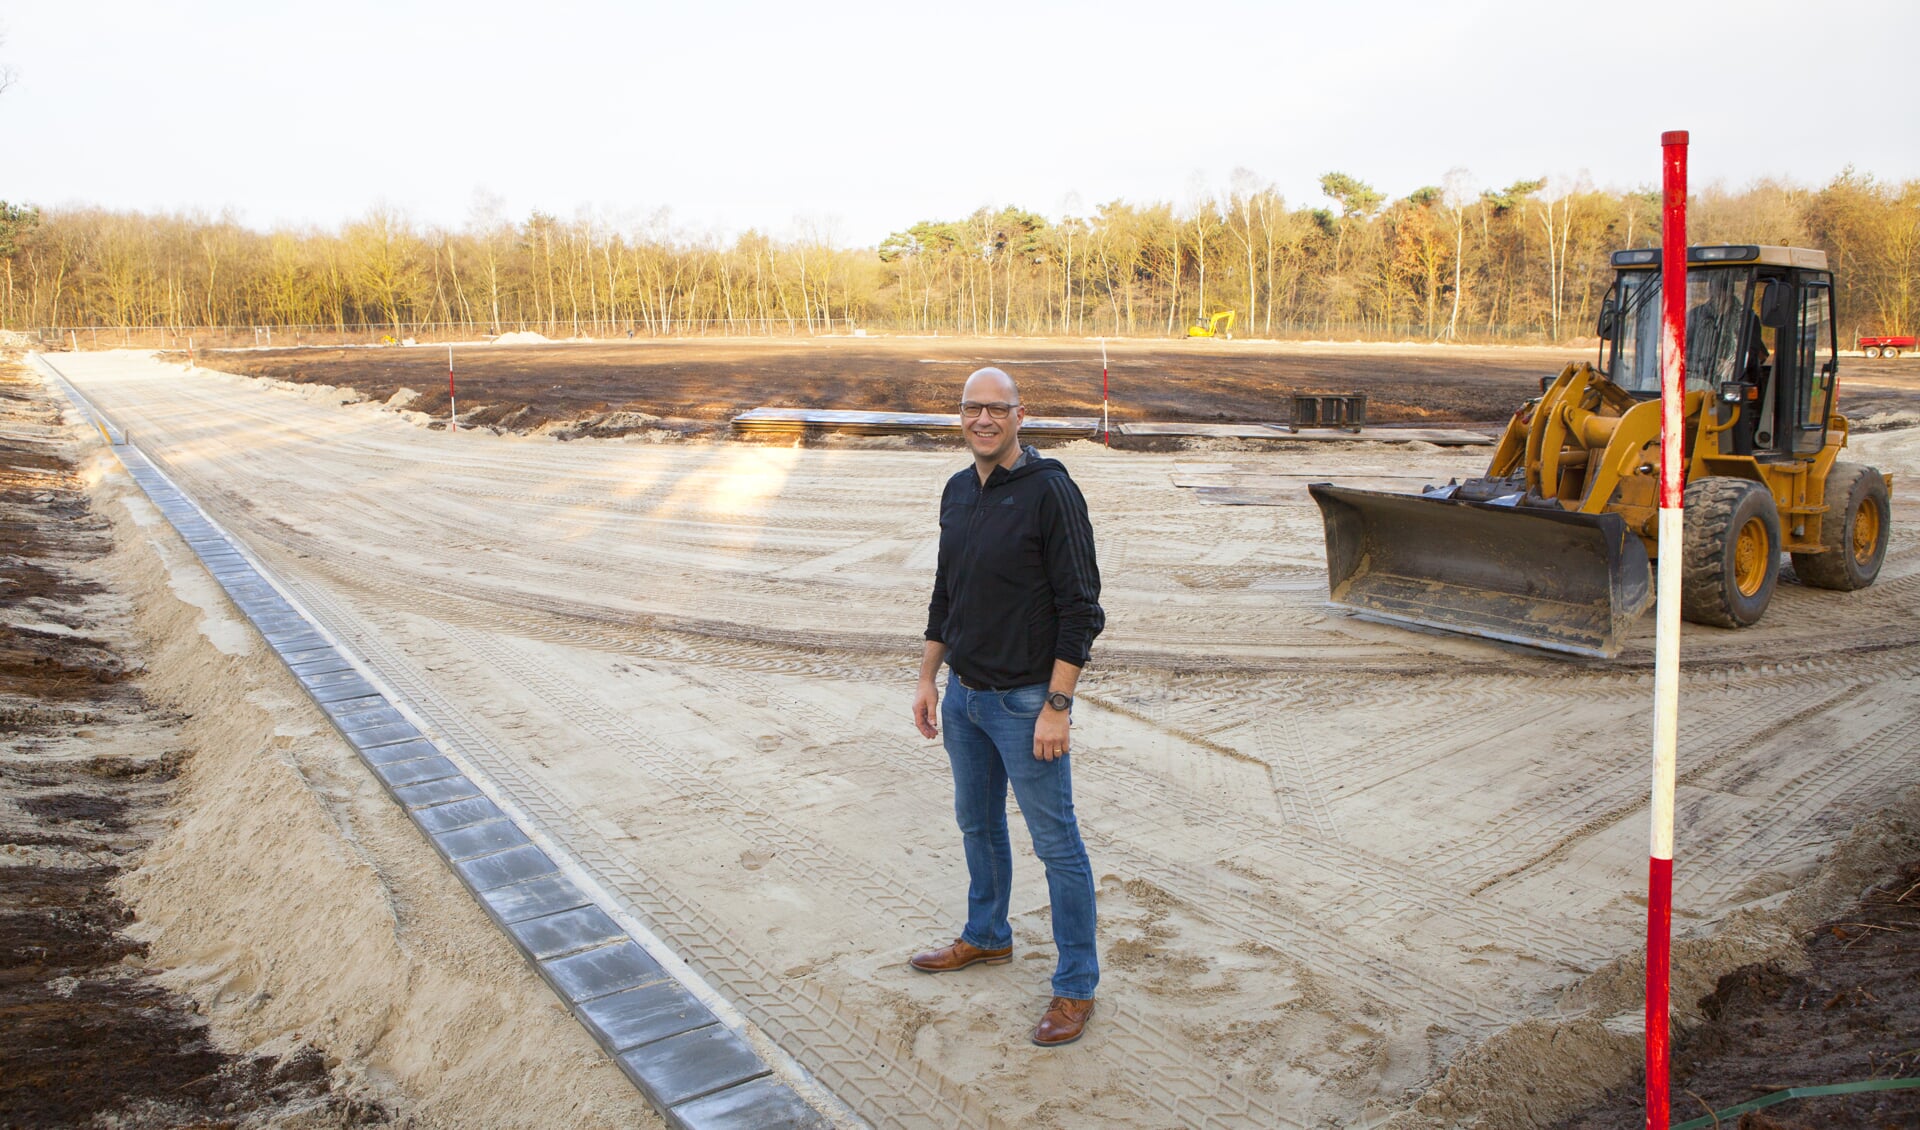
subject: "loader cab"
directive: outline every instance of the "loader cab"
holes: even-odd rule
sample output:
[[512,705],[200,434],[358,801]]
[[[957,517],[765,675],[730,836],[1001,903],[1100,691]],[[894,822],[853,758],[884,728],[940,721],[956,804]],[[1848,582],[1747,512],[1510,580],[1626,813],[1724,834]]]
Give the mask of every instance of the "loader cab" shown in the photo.
[[[1687,276],[1686,389],[1707,394],[1718,423],[1730,425],[1718,433],[1722,454],[1751,456],[1764,461],[1805,459],[1824,447],[1837,370],[1837,344],[1831,276],[1824,251],[1745,244],[1689,247]],[[1658,247],[1614,252],[1616,276],[1599,316],[1600,367],[1610,381],[1638,399],[1656,398],[1660,395],[1661,273]]]

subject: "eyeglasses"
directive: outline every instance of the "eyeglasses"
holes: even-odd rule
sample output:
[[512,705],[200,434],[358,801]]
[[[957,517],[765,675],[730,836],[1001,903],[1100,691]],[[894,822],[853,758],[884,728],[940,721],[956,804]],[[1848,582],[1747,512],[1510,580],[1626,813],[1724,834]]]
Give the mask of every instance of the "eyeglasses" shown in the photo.
[[1008,418],[1012,410],[1020,405],[1016,403],[995,402],[991,403],[962,402],[960,409],[964,419],[978,419],[983,411],[993,420],[1004,420]]

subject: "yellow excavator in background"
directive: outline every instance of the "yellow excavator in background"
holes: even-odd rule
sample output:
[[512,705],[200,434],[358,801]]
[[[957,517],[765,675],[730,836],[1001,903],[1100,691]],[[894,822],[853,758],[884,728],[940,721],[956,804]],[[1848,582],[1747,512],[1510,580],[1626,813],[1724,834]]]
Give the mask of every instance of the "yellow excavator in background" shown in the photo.
[[[1656,557],[1660,427],[1661,251],[1652,247],[1614,253],[1615,279],[1599,314],[1600,364],[1570,363],[1512,417],[1485,476],[1405,495],[1313,484],[1308,488],[1323,512],[1332,603],[1369,615],[1584,655],[1614,657],[1627,627],[1652,600],[1650,560]],[[1836,458],[1847,442],[1848,422],[1834,410],[1837,358],[1832,276],[1821,250],[1727,244],[1688,249],[1682,617],[1696,623],[1737,629],[1759,621],[1773,595],[1783,550],[1802,585],[1845,591],[1871,585],[1881,567],[1890,531],[1890,475]]]
[[1217,312],[1209,317],[1198,318],[1188,329],[1188,337],[1221,337],[1231,340],[1232,330],[1237,314],[1234,310],[1228,309]]

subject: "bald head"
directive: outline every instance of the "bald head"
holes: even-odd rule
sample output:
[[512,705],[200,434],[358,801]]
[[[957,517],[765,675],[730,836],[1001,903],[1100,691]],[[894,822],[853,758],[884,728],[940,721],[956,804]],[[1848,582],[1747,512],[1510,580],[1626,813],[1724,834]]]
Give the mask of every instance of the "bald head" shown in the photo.
[[972,373],[966,381],[961,397],[963,401],[981,403],[1002,402],[1012,404],[1019,404],[1019,395],[1016,383],[1010,375],[996,367],[983,367]]

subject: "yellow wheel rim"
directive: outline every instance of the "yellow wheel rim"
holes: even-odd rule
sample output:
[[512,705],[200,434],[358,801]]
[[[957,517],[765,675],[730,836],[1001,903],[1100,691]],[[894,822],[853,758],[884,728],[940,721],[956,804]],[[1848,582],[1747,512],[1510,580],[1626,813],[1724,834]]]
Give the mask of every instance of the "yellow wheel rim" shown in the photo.
[[1873,498],[1863,500],[1855,515],[1851,543],[1852,553],[1857,564],[1868,567],[1872,562],[1879,539],[1881,524],[1878,505]]
[[1755,516],[1742,525],[1735,544],[1734,567],[1734,581],[1742,596],[1750,598],[1759,593],[1767,577],[1770,541],[1763,521]]

